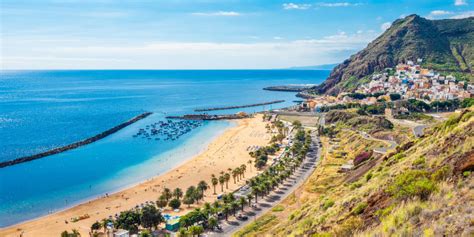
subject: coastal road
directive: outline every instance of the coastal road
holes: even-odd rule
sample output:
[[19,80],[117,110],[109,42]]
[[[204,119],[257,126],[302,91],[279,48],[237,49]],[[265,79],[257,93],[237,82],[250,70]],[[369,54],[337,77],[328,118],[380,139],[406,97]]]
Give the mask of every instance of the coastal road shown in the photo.
[[260,198],[256,208],[252,208],[247,206],[242,215],[246,215],[250,218],[246,221],[238,220],[234,217],[230,217],[228,221],[221,221],[222,232],[211,232],[207,233],[207,236],[230,236],[236,232],[241,228],[255,220],[264,214],[287,197],[303,184],[308,177],[312,174],[319,161],[321,153],[319,145],[319,137],[313,134],[312,136],[313,140],[312,146],[303,163],[287,180],[263,199]]
[[[365,139],[369,140],[382,142],[387,143],[390,145],[387,147],[381,147],[375,148],[374,147],[373,152],[381,154],[385,154],[388,150],[391,150],[396,148],[398,144],[394,141],[392,140],[388,140],[380,139],[376,138],[365,132],[361,131],[356,131],[354,132],[358,132],[360,136],[361,136]],[[355,131],[353,130],[347,129],[343,129],[349,131]]]

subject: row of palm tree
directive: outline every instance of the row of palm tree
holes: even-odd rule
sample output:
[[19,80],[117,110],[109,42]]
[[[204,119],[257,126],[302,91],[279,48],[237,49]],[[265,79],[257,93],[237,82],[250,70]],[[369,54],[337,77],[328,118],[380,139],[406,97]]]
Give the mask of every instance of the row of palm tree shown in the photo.
[[[294,142],[290,151],[287,155],[278,161],[275,165],[271,166],[265,171],[257,176],[247,181],[252,191],[248,195],[236,198],[232,193],[224,194],[221,199],[211,203],[205,202],[202,208],[198,208],[180,218],[180,224],[182,228],[179,233],[179,236],[189,236],[189,229],[197,225],[207,229],[213,230],[218,224],[218,218],[221,213],[226,221],[230,215],[236,215],[239,210],[243,212],[248,204],[249,208],[253,202],[258,203],[259,198],[263,198],[269,194],[293,174],[302,163],[308,151],[311,140],[310,134],[305,132],[300,126],[297,132],[297,138]],[[218,178],[213,176],[218,182]],[[295,149],[301,149],[298,151]]]
[[[244,163],[242,165],[236,168],[232,169],[230,168],[227,170],[228,172],[221,171],[219,177],[214,174],[212,174],[211,179],[211,183],[213,187],[213,194],[216,195],[216,187],[219,183],[221,187],[221,192],[224,192],[224,183],[227,190],[228,188],[229,190],[228,184],[232,176],[234,183],[235,184],[245,178],[245,172],[247,171],[247,167]],[[248,163],[251,164],[252,162]]]
[[203,179],[195,186],[191,186],[187,188],[186,193],[180,188],[176,188],[172,191],[168,188],[164,188],[156,203],[157,207],[163,208],[169,206],[174,209],[180,208],[181,202],[188,205],[188,207],[193,204],[198,202],[204,198],[204,192],[210,187]]

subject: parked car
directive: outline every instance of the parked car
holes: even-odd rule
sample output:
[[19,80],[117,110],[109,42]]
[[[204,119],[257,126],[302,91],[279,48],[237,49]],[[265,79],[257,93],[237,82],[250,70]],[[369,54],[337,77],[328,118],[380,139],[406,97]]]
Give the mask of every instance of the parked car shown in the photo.
[[238,221],[239,220],[245,221],[248,220],[248,217],[244,215],[240,214],[237,216]]

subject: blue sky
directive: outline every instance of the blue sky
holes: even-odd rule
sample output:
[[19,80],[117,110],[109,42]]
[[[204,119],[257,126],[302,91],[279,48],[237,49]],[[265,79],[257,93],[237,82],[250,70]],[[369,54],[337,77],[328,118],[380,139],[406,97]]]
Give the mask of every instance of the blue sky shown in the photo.
[[474,0],[409,0],[393,1],[371,0],[284,1],[234,0],[223,1],[205,0],[190,1],[182,0],[28,0],[0,0],[1,69],[134,69],[235,69],[284,68],[294,66],[305,66],[340,62],[364,47],[396,19],[414,13],[433,19],[469,17],[474,15]]

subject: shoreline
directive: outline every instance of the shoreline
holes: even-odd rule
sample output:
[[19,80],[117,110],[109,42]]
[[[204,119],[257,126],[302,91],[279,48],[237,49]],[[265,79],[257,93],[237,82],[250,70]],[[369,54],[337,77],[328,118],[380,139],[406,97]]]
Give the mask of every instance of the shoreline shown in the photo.
[[[150,181],[157,177],[165,175],[169,172],[185,164],[194,158],[200,155],[207,150],[207,146],[204,146],[198,150],[195,155],[188,156],[183,160],[169,167],[168,170],[160,174],[156,174],[143,180],[117,188],[113,190],[106,193],[110,196],[135,187]],[[75,202],[68,206],[56,209],[50,213],[41,216],[26,220],[21,221],[17,223],[1,227],[0,228],[0,233],[2,233],[2,230],[8,229],[18,225],[21,225],[30,222],[36,221],[43,218],[62,212],[66,211],[80,205],[87,204],[98,199],[106,197],[104,192],[104,194],[102,194],[80,200]],[[239,125],[236,121],[230,121],[229,119],[229,123],[235,124],[214,135],[211,138],[207,145],[211,143],[229,129],[230,129]],[[172,150],[167,152],[172,152]],[[186,144],[181,145],[187,145]]]
[[[87,236],[91,224],[96,221],[122,211],[127,210],[146,201],[156,201],[164,186],[172,189],[178,187],[185,189],[191,185],[195,185],[202,179],[209,183],[211,174],[217,174],[221,171],[225,171],[229,168],[234,168],[242,164],[246,164],[250,157],[245,147],[252,145],[266,145],[271,137],[266,132],[264,123],[259,115],[254,118],[250,118],[237,121],[237,125],[226,129],[221,133],[216,135],[209,144],[195,155],[175,165],[163,173],[159,174],[135,184],[122,188],[107,196],[101,195],[56,212],[23,222],[0,228],[0,236],[17,236],[22,233],[26,236],[45,236],[58,235],[65,230],[78,229],[83,236]],[[88,214],[90,218],[73,223],[69,219],[83,214]],[[206,193],[205,201],[215,200],[216,195],[212,194],[212,185]],[[192,205],[190,209],[185,207],[178,213],[167,211],[163,212],[174,215],[180,215],[194,208]],[[231,179],[228,191],[234,190],[239,184],[234,184]],[[256,170],[252,167],[253,172],[247,171],[246,178],[256,175]],[[215,189],[220,189],[219,184]]]

